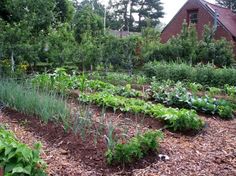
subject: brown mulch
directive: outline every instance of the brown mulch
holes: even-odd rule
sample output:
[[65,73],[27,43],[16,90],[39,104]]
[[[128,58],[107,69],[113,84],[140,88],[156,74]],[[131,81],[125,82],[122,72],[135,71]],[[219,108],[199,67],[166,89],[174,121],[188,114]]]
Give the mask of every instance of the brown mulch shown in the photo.
[[[165,138],[161,145],[160,153],[169,156],[169,160],[160,160],[158,156],[154,154],[126,168],[118,167],[108,167],[105,161],[104,154],[106,150],[106,145],[104,139],[100,139],[95,146],[93,139],[88,136],[87,140],[83,141],[79,136],[72,133],[66,133],[61,126],[50,122],[47,124],[42,123],[34,117],[24,115],[13,110],[5,109],[0,115],[0,123],[7,124],[8,128],[14,132],[19,140],[31,146],[37,141],[41,141],[43,145],[43,150],[42,157],[48,165],[47,173],[54,176],[59,175],[71,176],[84,175],[143,175],[152,176],[156,175],[185,176],[194,175],[209,176],[213,175],[226,176],[232,176],[236,175],[236,119],[229,121],[224,121],[219,119],[202,117],[207,123],[207,127],[200,133],[194,136],[189,136],[181,134],[177,134],[164,130]],[[127,113],[117,113],[107,112],[106,119],[110,119],[115,124],[128,124],[129,128],[127,133],[130,137],[134,134],[136,130],[140,131],[144,131],[151,128],[160,128],[163,126],[158,121],[148,118],[140,117]],[[99,114],[100,108],[91,107],[95,121]]]

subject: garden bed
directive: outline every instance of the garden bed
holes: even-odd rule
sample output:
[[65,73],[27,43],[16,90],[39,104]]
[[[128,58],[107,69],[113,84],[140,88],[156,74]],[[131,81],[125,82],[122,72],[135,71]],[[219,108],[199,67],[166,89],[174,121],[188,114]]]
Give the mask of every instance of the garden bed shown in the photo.
[[[0,121],[5,124],[8,124],[9,129],[13,131],[19,140],[31,146],[36,141],[41,141],[43,145],[43,150],[42,157],[48,165],[47,172],[51,175],[139,175],[226,175],[236,175],[236,119],[229,121],[225,121],[218,119],[204,118],[208,125],[203,131],[195,136],[187,136],[170,132],[165,130],[164,133],[165,137],[163,142],[161,142],[160,154],[168,155],[171,159],[164,161],[159,159],[158,155],[152,155],[143,159],[136,163],[125,168],[119,167],[114,167],[107,166],[104,156],[106,149],[105,140],[99,140],[95,147],[93,140],[88,137],[83,141],[77,136],[72,133],[65,133],[62,127],[51,122],[47,124],[43,124],[38,120],[29,116],[24,115],[6,108],[0,116]],[[135,121],[136,117],[130,117],[134,123],[130,125],[128,134],[132,137],[132,132],[138,126],[145,131],[144,129],[157,128],[162,126],[146,119],[143,121]],[[116,123],[125,123],[125,117],[130,114],[108,112],[106,118],[112,119]],[[101,109],[94,107],[90,107],[94,113],[94,119],[98,115]]]

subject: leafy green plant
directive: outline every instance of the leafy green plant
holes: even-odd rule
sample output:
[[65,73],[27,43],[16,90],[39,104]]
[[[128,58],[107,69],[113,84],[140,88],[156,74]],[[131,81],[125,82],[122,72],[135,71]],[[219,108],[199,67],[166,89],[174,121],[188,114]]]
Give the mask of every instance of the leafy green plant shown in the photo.
[[148,131],[142,135],[138,134],[138,135],[130,139],[129,141],[120,143],[116,143],[113,147],[109,147],[106,153],[106,157],[108,164],[125,164],[133,162],[138,159],[141,159],[151,151],[155,151],[159,149],[159,141],[163,139],[163,135],[161,131]]
[[115,95],[119,95],[127,97],[138,97],[142,95],[142,92],[135,90],[131,88],[131,85],[127,84],[125,87],[121,86],[115,86],[112,84],[98,80],[88,80],[85,75],[84,73],[79,76],[74,75],[76,74],[71,75],[67,74],[64,68],[57,68],[53,74],[48,74],[36,75],[31,81],[34,86],[44,90],[44,89],[48,90],[53,90],[57,92],[65,94],[69,92],[71,90],[79,88],[80,91],[83,92],[86,90],[93,92],[94,91],[102,91],[106,90]]
[[228,106],[219,106],[219,115],[223,118],[228,119],[232,119],[234,116],[232,107]]
[[[232,103],[222,99],[217,99],[209,97],[206,95],[202,97],[196,96],[197,95],[192,95],[186,88],[184,84],[180,82],[174,83],[170,81],[165,81],[167,82],[152,82],[151,91],[151,95],[155,100],[155,101],[163,103],[169,105],[173,105],[182,108],[195,109],[195,110],[211,114],[217,114],[221,117],[223,114],[222,118],[226,118],[226,114],[229,114],[228,118],[232,118],[233,116],[233,109],[234,105]],[[215,88],[211,88],[212,92],[212,96],[222,91],[221,89]],[[228,113],[220,113],[220,112],[223,106],[227,109]],[[227,107],[231,107],[232,108],[227,108]]]
[[109,72],[105,74],[100,73],[100,74],[97,72],[93,72],[91,75],[90,73],[91,79],[96,79],[104,81],[111,83],[115,85],[119,85],[136,84],[143,84],[148,83],[149,79],[144,75],[138,74],[133,75],[129,75],[126,73]]
[[226,91],[227,95],[232,96],[230,97],[235,98],[236,96],[236,86],[231,86],[227,84],[224,86],[224,90]]
[[209,91],[208,92],[211,97],[215,97],[213,96],[218,95],[222,93],[222,89],[214,87],[209,87]]
[[203,88],[203,86],[201,84],[197,83],[188,83],[188,87],[193,94],[196,94],[197,92],[202,90]]
[[86,87],[86,78],[84,72],[80,78],[79,77],[80,84],[79,85],[79,89],[81,92],[85,91]]
[[40,159],[40,152],[41,144],[39,143],[35,144],[33,150],[31,149],[27,146],[17,141],[14,136],[11,132],[6,130],[2,127],[0,125],[0,166],[3,167],[4,171],[4,175],[8,176],[27,175],[31,176],[33,175],[42,176],[46,176],[45,170],[46,166],[46,165],[43,160]]
[[[153,104],[149,102],[145,102],[144,100],[132,98],[127,98],[119,96],[115,96],[108,93],[110,92],[98,92],[100,93],[86,94],[80,94],[79,101],[84,102],[91,103],[95,103],[101,106],[113,108],[115,110],[120,110],[124,112],[132,112],[136,114],[141,113],[152,116],[155,118],[162,120],[167,123],[167,127],[174,129],[176,131],[201,130],[200,129],[204,126],[204,122],[199,118],[198,117],[195,111],[181,110],[183,109],[179,110],[174,108],[167,108],[164,106],[160,104]],[[176,124],[179,122],[176,120],[177,123],[173,122],[172,124],[171,120],[172,118],[177,119],[181,118],[184,123],[181,124],[183,125]],[[196,125],[191,126],[190,121]]]

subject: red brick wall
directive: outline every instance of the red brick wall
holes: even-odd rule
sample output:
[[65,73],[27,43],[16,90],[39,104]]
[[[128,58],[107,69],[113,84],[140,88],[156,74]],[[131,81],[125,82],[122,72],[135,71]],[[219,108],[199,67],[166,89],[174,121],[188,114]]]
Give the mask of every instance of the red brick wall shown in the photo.
[[[168,41],[172,36],[176,36],[181,31],[184,20],[188,21],[187,20],[188,16],[188,10],[198,10],[198,22],[196,26],[197,31],[199,39],[202,38],[202,34],[204,29],[204,25],[210,23],[211,25],[214,23],[214,19],[213,18],[209,13],[201,4],[199,1],[200,0],[189,0],[184,6],[166,27],[162,32],[161,35],[161,42],[164,43]],[[232,41],[232,37],[231,35],[223,26],[219,25],[216,32],[215,37],[217,39],[221,39],[219,38],[225,37],[228,41]],[[235,46],[234,48],[235,54],[236,56],[236,43],[234,42]]]

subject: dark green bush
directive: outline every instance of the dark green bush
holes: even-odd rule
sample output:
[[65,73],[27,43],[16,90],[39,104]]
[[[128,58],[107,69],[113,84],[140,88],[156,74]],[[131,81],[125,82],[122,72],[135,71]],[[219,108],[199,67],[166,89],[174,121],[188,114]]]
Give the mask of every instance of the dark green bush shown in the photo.
[[106,151],[106,156],[108,164],[125,164],[133,162],[137,159],[140,159],[144,157],[148,152],[157,150],[159,147],[159,142],[162,138],[163,140],[163,135],[161,131],[149,131],[142,135],[140,135],[140,134],[134,137],[129,141],[126,143],[117,143],[113,148],[109,148],[107,152]]
[[11,132],[6,130],[2,127],[0,125],[0,167],[3,167],[4,173],[4,175],[18,176],[22,175],[27,176],[25,175],[33,176],[31,175],[38,176],[46,176],[45,169],[46,166],[44,162],[40,158],[40,144],[35,144],[35,146],[33,150],[32,150],[27,146],[17,141],[14,136]]
[[219,67],[230,66],[233,62],[234,57],[232,44],[223,38],[219,40],[214,39],[214,30],[206,25],[204,31],[202,40],[198,40],[196,30],[194,26],[190,26],[188,27],[187,23],[183,23],[182,30],[180,34],[175,37],[172,37],[168,42],[164,44],[160,44],[160,46],[155,48],[146,60],[152,61],[156,60],[161,61],[166,61],[168,62],[173,61],[177,62],[178,61],[183,61],[187,63],[190,63],[195,65],[199,63],[208,64],[206,63],[211,63]]
[[158,80],[165,80],[169,79],[175,81],[179,81],[194,82],[199,83],[206,86],[218,87],[222,87],[226,84],[234,86],[236,82],[236,69],[232,68],[216,68],[210,65],[199,65],[195,67],[189,65],[184,63],[179,64],[173,63],[160,62],[154,61],[156,62],[152,62],[145,64],[143,70],[147,77],[155,77],[157,81]]

